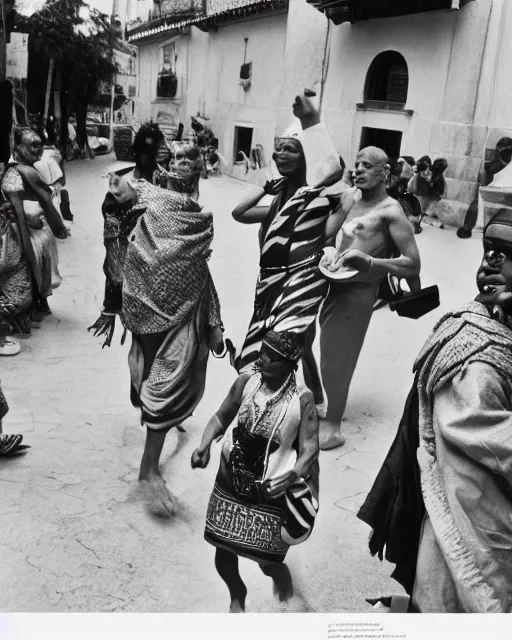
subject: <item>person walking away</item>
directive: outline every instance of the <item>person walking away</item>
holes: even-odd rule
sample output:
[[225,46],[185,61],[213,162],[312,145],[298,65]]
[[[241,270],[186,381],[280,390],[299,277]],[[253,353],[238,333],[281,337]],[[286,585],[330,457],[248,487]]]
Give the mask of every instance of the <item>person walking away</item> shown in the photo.
[[[318,420],[311,390],[297,385],[295,372],[302,348],[302,334],[272,331],[263,339],[260,351],[260,370],[240,374],[219,409],[208,423],[199,446],[192,454],[192,468],[207,468],[212,443],[224,435],[235,418],[236,425],[224,438],[219,469],[206,514],[205,539],[216,548],[215,567],[230,591],[230,613],[244,612],[247,589],[239,573],[238,558],[245,557],[258,563],[262,572],[273,579],[275,593],[282,602],[293,596],[293,584],[290,572],[284,563],[290,545],[298,542],[301,538],[290,539],[290,535],[308,536],[312,527],[311,511],[318,510]],[[299,507],[305,528],[297,534],[289,534],[290,524],[287,519],[286,492],[298,484],[305,488],[306,478],[311,495],[308,512]]]

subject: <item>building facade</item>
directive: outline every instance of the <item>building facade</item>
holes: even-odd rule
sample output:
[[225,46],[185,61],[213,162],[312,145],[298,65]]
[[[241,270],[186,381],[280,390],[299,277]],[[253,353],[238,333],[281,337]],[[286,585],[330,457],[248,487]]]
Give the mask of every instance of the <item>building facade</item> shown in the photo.
[[[247,169],[238,152],[260,143],[269,165],[274,136],[290,124],[290,108],[295,94],[307,86],[315,89],[320,97],[324,116],[336,145],[349,167],[359,148],[369,144],[383,147],[392,157],[401,155],[443,157],[447,160],[447,197],[438,204],[438,215],[445,223],[459,226],[476,195],[485,157],[501,137],[512,134],[512,81],[507,74],[511,51],[512,3],[506,0],[338,0],[270,0],[257,2],[248,0],[181,0],[181,17],[175,14],[139,25],[129,31],[129,40],[139,47],[139,76],[138,107],[142,118],[156,117],[167,111],[169,118],[186,125],[191,115],[202,114],[219,139],[219,149],[226,159],[229,174],[260,183],[269,171]],[[178,90],[174,98],[157,96],[158,73],[165,72],[164,64],[174,64]]]

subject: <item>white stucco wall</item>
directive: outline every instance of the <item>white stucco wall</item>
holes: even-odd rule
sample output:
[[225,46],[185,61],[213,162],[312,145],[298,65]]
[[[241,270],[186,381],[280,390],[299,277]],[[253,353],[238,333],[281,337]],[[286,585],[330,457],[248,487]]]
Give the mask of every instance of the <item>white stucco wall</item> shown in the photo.
[[[162,38],[152,42],[139,45],[138,71],[137,112],[139,118],[143,120],[152,118],[156,119],[160,112],[166,113],[177,123],[185,117],[187,100],[187,84],[189,76],[189,35],[185,35],[175,38]],[[165,99],[157,98],[157,77],[162,67],[161,48],[171,42],[175,42],[175,52],[177,56],[176,65],[176,71],[178,78],[178,90],[175,99]]]
[[[353,158],[358,149],[363,126],[403,131],[402,153],[419,157],[429,151],[431,123],[439,117],[442,109],[452,44],[452,37],[456,15],[444,12],[436,12],[404,17],[376,20],[334,27],[332,35],[329,67],[325,90],[324,105],[329,128],[333,131],[337,147],[347,160]],[[406,59],[409,73],[409,87],[406,108],[414,110],[413,117],[401,114],[381,112],[356,112],[356,104],[363,102],[366,75],[372,61],[378,54],[389,50],[397,51]]]
[[[193,50],[193,66],[205,65],[203,84],[203,102],[205,115],[210,118],[210,125],[219,138],[219,149],[231,165],[233,159],[234,129],[236,125],[254,127],[253,144],[261,144],[264,149],[266,162],[270,162],[276,125],[276,106],[279,102],[281,87],[285,75],[284,58],[287,19],[286,15],[278,15],[227,26],[209,34],[206,59],[200,55],[199,48]],[[251,87],[246,92],[240,84],[240,67],[244,62],[245,38],[248,38],[246,62],[252,62]],[[190,108],[192,112],[197,108],[191,100]]]

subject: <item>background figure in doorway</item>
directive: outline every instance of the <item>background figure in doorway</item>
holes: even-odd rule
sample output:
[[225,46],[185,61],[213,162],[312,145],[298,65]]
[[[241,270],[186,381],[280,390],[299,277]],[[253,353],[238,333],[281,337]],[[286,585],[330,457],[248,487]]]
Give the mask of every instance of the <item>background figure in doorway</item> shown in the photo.
[[333,224],[342,227],[336,239],[337,251],[332,259],[325,255],[321,263],[328,269],[345,268],[352,269],[356,272],[349,278],[339,282],[331,282],[329,292],[320,313],[321,372],[327,399],[327,414],[320,426],[320,448],[331,449],[344,445],[346,439],[340,434],[341,422],[346,406],[351,381],[371,318],[381,280],[389,274],[407,280],[412,292],[420,289],[420,258],[412,227],[398,202],[386,194],[386,185],[390,172],[390,161],[383,150],[371,146],[360,151],[356,157],[355,186],[360,190],[361,198],[342,201],[342,207],[333,215]]

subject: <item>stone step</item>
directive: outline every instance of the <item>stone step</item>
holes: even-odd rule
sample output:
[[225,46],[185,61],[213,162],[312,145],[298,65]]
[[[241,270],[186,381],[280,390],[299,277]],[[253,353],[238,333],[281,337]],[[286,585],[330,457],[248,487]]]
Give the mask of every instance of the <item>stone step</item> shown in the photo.
[[427,211],[428,216],[429,215],[435,214],[440,221],[446,226],[458,228],[462,226],[464,222],[464,220],[469,204],[461,201],[448,199],[441,199],[443,200],[431,204]]

